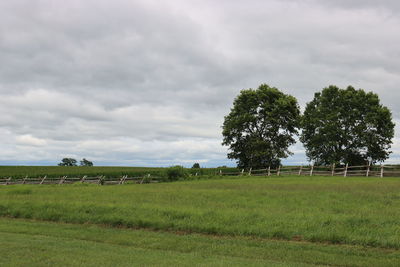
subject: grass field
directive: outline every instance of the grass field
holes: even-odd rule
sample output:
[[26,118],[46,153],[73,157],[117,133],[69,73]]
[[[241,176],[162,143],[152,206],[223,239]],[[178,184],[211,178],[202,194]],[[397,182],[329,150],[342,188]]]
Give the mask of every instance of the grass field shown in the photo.
[[[113,167],[95,166],[91,167],[77,166],[0,166],[0,177],[6,177],[21,178],[26,176],[33,177],[40,177],[46,176],[50,177],[71,176],[82,176],[86,175],[93,176],[104,175],[108,177],[120,177],[124,175],[137,176],[141,176],[149,174],[157,176],[161,176],[165,175],[165,168],[147,167]],[[202,168],[200,169],[187,169],[190,173],[194,174],[197,172],[204,175],[214,175],[217,169],[213,168]],[[223,168],[220,170],[227,172],[237,171],[237,168]]]
[[211,236],[195,234],[179,234],[167,232],[160,232],[103,227],[91,225],[79,225],[31,221],[2,218],[0,222],[0,243],[2,250],[0,261],[0,266],[141,266],[145,265],[170,266],[305,266],[398,266],[400,259],[400,252],[396,250],[369,248],[358,246],[349,246],[287,241],[267,240],[242,237]]
[[[281,177],[269,178],[246,177],[212,180],[203,180],[169,183],[115,186],[80,185],[32,185],[4,186],[0,188],[0,229],[2,233],[1,247],[9,250],[8,256],[2,259],[4,263],[17,265],[35,259],[39,265],[43,262],[63,264],[63,259],[67,262],[69,255],[77,255],[72,265],[94,265],[98,262],[113,263],[111,259],[121,257],[121,265],[126,260],[136,260],[141,264],[185,264],[196,263],[208,265],[267,265],[286,266],[329,265],[352,266],[400,266],[400,178]],[[42,262],[33,254],[37,250],[42,251]],[[100,254],[100,249],[105,253],[97,258],[84,256]],[[76,248],[80,248],[85,252],[78,253]]]

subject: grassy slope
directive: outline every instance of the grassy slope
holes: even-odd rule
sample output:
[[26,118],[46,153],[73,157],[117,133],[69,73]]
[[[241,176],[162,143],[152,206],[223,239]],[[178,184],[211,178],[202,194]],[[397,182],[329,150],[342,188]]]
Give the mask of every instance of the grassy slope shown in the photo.
[[22,218],[32,218],[41,220],[80,223],[102,224],[116,226],[135,227],[237,236],[245,236],[349,244],[400,249],[400,179],[304,177],[281,178],[242,178],[215,180],[207,180],[161,184],[115,186],[23,186],[6,186],[0,189],[0,216],[8,216]]
[[319,265],[340,266],[398,266],[400,259],[400,251],[350,246],[319,244],[234,237],[207,236],[195,234],[185,235],[179,235],[172,233],[122,229],[100,227],[91,225],[74,225],[1,218],[0,223],[0,245],[2,252],[0,259],[0,266],[118,266],[157,265],[174,266],[178,265],[237,266],[315,266]]

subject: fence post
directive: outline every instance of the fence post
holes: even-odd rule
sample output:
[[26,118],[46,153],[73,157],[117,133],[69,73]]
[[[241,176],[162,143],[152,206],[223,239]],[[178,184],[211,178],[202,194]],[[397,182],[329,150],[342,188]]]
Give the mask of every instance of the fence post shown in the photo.
[[331,176],[334,176],[335,172],[335,163],[332,164],[332,169]]
[[366,177],[369,177],[370,169],[371,165],[371,161],[369,161],[367,168]]
[[348,163],[346,163],[344,174],[344,177],[347,177],[348,167]]
[[86,178],[88,177],[86,175],[82,177],[81,182],[82,183],[84,183]]
[[6,181],[5,185],[8,185],[11,180],[11,177],[9,177]]
[[380,177],[383,178],[384,176],[384,165],[381,164],[381,168]]
[[101,174],[99,177],[98,184],[102,185],[102,181],[103,177]]
[[222,170],[220,170],[219,173],[220,176],[222,176]]
[[252,166],[249,170],[249,171],[248,175],[251,176],[252,168]]
[[47,177],[48,176],[44,176],[40,183],[40,185],[43,184],[43,183]]
[[121,180],[121,184],[124,184],[128,176],[129,175],[124,175]]
[[314,165],[315,164],[311,165],[310,176],[313,176]]
[[241,174],[242,177],[244,174],[244,169],[242,169]]
[[300,177],[302,173],[302,170],[303,166],[301,164],[298,174]]
[[29,176],[25,176],[23,180],[23,183],[21,184],[25,184],[28,177]]
[[[141,184],[143,184],[144,181],[146,177],[146,176],[147,175],[143,176],[143,178],[140,183]],[[150,175],[150,174],[148,174],[147,176],[149,179]]]
[[269,165],[268,170],[268,176],[271,176],[271,167]]
[[279,164],[277,172],[277,176],[281,176],[280,175],[281,166]]

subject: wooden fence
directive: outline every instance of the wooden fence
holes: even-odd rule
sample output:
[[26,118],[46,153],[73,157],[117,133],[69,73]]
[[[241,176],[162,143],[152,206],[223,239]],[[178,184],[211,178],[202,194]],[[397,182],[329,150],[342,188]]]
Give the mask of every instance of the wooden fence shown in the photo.
[[147,183],[155,183],[160,181],[162,179],[159,177],[153,177],[149,174],[144,176],[138,177],[130,177],[127,175],[120,177],[108,178],[102,175],[93,177],[84,176],[82,177],[71,177],[63,176],[54,178],[45,176],[32,178],[27,177],[23,178],[14,178],[10,177],[6,178],[0,178],[0,185],[30,184],[40,184],[38,185],[47,184],[64,184],[83,183],[105,185],[121,185],[127,183],[136,183],[140,184]]
[[247,171],[243,169],[243,170],[236,172],[223,172],[221,169],[218,174],[222,176],[224,175],[235,176],[239,175],[260,176],[277,176],[286,175],[309,176],[338,176],[349,177],[354,176],[377,177],[400,177],[400,166],[382,165],[371,165],[349,166],[348,165],[342,166],[317,166],[310,165],[306,166],[280,166],[277,168],[273,169],[269,167],[264,169],[260,169],[254,170],[251,169]]
[[[236,172],[225,172],[221,169],[216,172],[215,175],[226,176],[281,176],[285,175],[306,176],[339,176],[348,177],[355,176],[378,177],[400,177],[400,166],[381,165],[339,166],[316,166],[310,165],[308,166],[280,166],[274,169],[269,167],[264,169],[251,170],[239,170]],[[147,183],[156,183],[164,180],[160,177],[154,177],[149,174],[148,175],[137,177],[130,177],[126,175],[119,177],[110,178],[102,175],[93,177],[86,176],[80,177],[71,177],[63,176],[54,178],[45,176],[32,178],[27,177],[23,178],[16,178],[10,177],[4,178],[0,178],[0,185],[29,184],[63,184],[84,183],[104,185],[121,185],[127,183],[136,183],[140,184]],[[194,176],[198,176],[197,172]]]

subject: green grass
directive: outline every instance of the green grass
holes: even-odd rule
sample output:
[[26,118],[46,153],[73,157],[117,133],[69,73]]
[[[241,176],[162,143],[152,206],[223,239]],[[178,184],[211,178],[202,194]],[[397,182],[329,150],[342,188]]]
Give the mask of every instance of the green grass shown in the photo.
[[304,266],[398,266],[400,259],[400,251],[352,246],[318,244],[299,242],[268,240],[240,237],[211,236],[195,234],[182,234],[100,227],[91,225],[76,225],[57,223],[30,221],[2,218],[0,222],[0,245],[2,249],[0,260],[0,266],[141,266],[145,265],[170,266]]
[[49,177],[55,177],[67,175],[68,176],[76,176],[91,175],[95,176],[99,175],[120,176],[128,174],[132,175],[155,174],[162,172],[164,168],[156,168],[134,167],[99,167],[95,166],[91,167],[81,166],[0,166],[0,177],[12,177],[19,178],[27,176],[32,177],[37,177],[46,175]]
[[[58,177],[66,175],[70,177],[75,176],[80,176],[89,175],[93,176],[104,175],[108,177],[120,177],[124,175],[137,176],[142,176],[148,174],[156,176],[161,176],[165,175],[166,168],[152,167],[113,167],[95,166],[91,167],[77,166],[0,166],[0,177],[6,177],[21,178],[26,176],[31,177],[42,177],[46,175],[49,177]],[[204,175],[213,175],[220,169],[208,168],[202,168],[200,169],[187,169],[190,173],[194,174],[196,173]],[[239,171],[235,168],[223,168],[222,171],[227,172]]]
[[118,227],[138,228],[195,233],[263,238],[358,245],[381,248],[400,249],[400,179],[389,178],[288,177],[266,178],[247,177],[226,179],[189,181],[175,183],[115,186],[77,185],[34,185],[4,186],[0,188],[0,216],[82,224],[94,224]]

